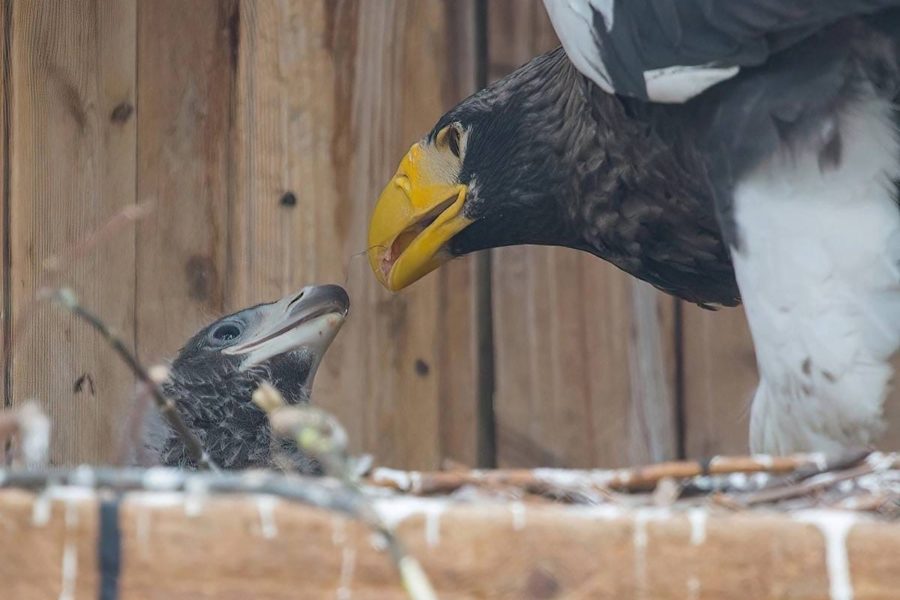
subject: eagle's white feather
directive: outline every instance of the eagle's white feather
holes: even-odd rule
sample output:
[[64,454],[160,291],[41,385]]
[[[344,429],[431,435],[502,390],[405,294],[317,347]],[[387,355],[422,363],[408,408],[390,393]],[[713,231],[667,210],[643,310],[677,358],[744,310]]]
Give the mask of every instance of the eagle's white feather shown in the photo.
[[755,170],[736,187],[734,212],[738,234],[738,248],[731,253],[755,347],[761,380],[754,398],[751,416],[751,450],[777,454],[801,451],[836,451],[870,443],[880,429],[883,403],[892,372],[889,360],[900,344],[900,216],[892,182],[900,178],[900,146],[888,101],[860,99],[837,118],[843,147],[838,167],[821,169],[814,149],[782,153]]
[[[614,22],[614,0],[544,0],[545,7],[554,29],[569,59],[578,70],[606,92],[613,93],[615,89],[601,55],[600,39],[595,30],[594,14],[600,15],[607,31],[613,30]],[[687,66],[673,65],[662,68],[650,69],[643,72],[648,98],[652,101],[666,103],[682,103],[697,95],[713,85],[736,75],[740,71],[738,66],[692,65]]]
[[609,76],[601,56],[597,38],[594,32],[594,13],[598,12],[603,17],[607,30],[613,26],[613,0],[544,0],[544,5],[556,33],[569,59],[579,71],[608,93],[614,92]]

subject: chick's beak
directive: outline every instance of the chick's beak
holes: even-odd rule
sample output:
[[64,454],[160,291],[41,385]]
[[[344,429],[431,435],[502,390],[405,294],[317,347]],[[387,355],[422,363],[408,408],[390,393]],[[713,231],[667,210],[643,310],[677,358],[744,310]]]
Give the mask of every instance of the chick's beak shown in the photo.
[[308,349],[320,360],[340,329],[349,314],[350,302],[347,292],[339,285],[320,285],[307,287],[265,307],[262,318],[245,340],[224,350],[223,353],[244,356],[240,366],[242,370],[262,363],[278,355],[304,347]]
[[462,210],[467,195],[467,186],[459,183],[445,183],[456,178],[436,156],[418,143],[413,145],[401,162],[397,172],[381,193],[370,222],[368,237],[368,256],[370,265],[378,280],[389,290],[397,291],[413,283],[451,258],[447,245],[451,238],[471,223]]

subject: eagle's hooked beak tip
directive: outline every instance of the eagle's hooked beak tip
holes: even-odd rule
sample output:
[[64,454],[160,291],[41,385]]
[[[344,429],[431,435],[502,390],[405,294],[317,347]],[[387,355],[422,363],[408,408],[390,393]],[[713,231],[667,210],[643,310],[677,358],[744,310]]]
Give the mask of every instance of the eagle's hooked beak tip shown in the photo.
[[370,221],[368,236],[368,256],[370,266],[378,281],[388,290],[395,292],[407,287],[451,258],[447,245],[453,236],[473,222],[462,211],[468,187],[458,183],[442,183],[433,176],[428,154],[419,143],[413,145],[380,195]]

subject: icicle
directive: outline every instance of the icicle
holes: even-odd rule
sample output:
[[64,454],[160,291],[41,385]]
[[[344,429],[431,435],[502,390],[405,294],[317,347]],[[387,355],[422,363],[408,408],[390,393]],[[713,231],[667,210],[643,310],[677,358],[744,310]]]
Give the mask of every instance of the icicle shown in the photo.
[[510,505],[510,509],[512,517],[512,526],[514,531],[519,531],[525,528],[526,520],[526,509],[524,504],[520,501],[515,501]]
[[36,496],[32,506],[32,525],[41,527],[47,524],[50,519],[52,511],[52,503],[48,493],[46,491]]
[[635,588],[638,598],[644,598],[646,591],[646,579],[647,575],[646,554],[646,549],[648,540],[646,524],[649,519],[649,515],[647,511],[643,510],[638,510],[634,516],[633,546],[634,550],[634,566]]
[[425,537],[427,545],[432,548],[440,543],[440,516],[444,509],[444,506],[432,506],[426,511],[425,526]]
[[75,595],[77,572],[77,533],[76,529],[78,524],[78,507],[76,501],[67,501],[66,506],[65,520],[66,530],[66,540],[63,553],[61,569],[61,588],[59,600],[73,600]]
[[795,513],[795,519],[801,522],[813,524],[820,530],[824,538],[826,555],[826,564],[829,582],[831,600],[852,600],[854,596],[850,573],[849,561],[846,544],[847,536],[857,520],[856,515],[848,512],[829,510],[806,510]]
[[687,583],[688,599],[691,600],[695,600],[699,598],[701,589],[699,578],[695,576],[688,577]]
[[691,527],[690,544],[696,546],[700,545],[705,542],[706,536],[707,510],[703,508],[692,508],[688,510],[687,514]]
[[335,515],[332,519],[332,543],[336,546],[342,546],[347,542],[346,525],[346,520],[344,516]]
[[355,565],[356,552],[354,548],[345,546],[342,553],[342,561],[340,577],[340,584],[336,594],[338,600],[349,600],[351,597],[351,586]]
[[272,539],[276,537],[278,533],[277,526],[274,515],[274,509],[277,503],[277,499],[271,496],[259,496],[257,499],[257,509],[259,514],[261,531],[262,537],[266,539]]
[[185,488],[184,510],[187,517],[198,517],[201,513],[208,494],[207,484],[203,480],[191,478],[186,481]]

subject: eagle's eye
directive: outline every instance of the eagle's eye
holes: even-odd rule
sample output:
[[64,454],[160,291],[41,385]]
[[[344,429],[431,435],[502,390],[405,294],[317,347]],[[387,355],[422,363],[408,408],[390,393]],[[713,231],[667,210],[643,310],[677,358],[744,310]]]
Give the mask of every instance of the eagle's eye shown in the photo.
[[456,158],[460,158],[461,137],[461,133],[459,125],[455,123],[443,128],[437,135],[437,143],[442,146],[447,146]]
[[221,343],[226,343],[237,339],[242,333],[241,327],[235,323],[227,323],[217,326],[211,333],[211,337],[214,342]]
[[451,151],[455,157],[460,158],[460,137],[459,130],[452,126],[448,136],[448,145]]

